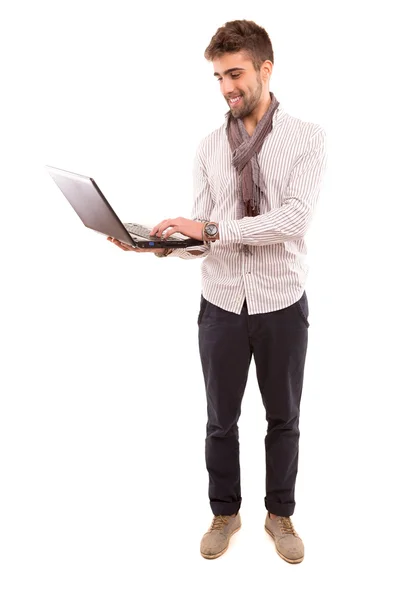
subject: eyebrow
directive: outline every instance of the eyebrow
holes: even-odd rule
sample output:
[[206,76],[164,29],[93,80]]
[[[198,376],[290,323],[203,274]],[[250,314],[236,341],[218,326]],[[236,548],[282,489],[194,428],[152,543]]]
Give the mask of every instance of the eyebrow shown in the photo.
[[[225,75],[233,71],[243,71],[247,69],[243,68],[237,67],[238,68],[232,68],[228,69],[222,73]],[[218,76],[220,75],[217,71],[216,73],[215,71],[214,76]]]

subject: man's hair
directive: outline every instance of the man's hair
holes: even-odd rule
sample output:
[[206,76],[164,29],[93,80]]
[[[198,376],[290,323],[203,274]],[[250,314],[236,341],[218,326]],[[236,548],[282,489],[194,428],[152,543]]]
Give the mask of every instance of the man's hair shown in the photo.
[[204,54],[205,58],[210,62],[226,53],[233,53],[242,52],[252,60],[255,70],[259,71],[263,62],[268,60],[274,63],[274,55],[271,41],[267,32],[253,21],[243,20],[237,20],[228,22],[217,30],[212,39]]

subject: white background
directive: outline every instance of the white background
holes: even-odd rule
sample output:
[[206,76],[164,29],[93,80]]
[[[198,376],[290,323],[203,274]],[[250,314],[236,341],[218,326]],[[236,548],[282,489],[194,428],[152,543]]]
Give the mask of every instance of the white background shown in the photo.
[[[4,3],[0,24],[1,66],[1,242],[0,595],[2,599],[108,599],[290,597],[312,598],[397,597],[398,526],[397,520],[398,426],[399,255],[398,242],[399,192],[398,178],[399,140],[398,48],[394,1],[302,2],[202,2],[198,4],[170,2],[69,2]],[[242,480],[242,529],[232,539],[229,551],[217,561],[205,561],[199,554],[199,541],[211,522],[204,455],[206,415],[204,387],[197,342],[201,260],[157,259],[151,255],[123,252],[84,226],[43,168],[46,163],[94,177],[121,219],[154,224],[165,218],[191,215],[193,155],[201,138],[222,124],[227,107],[203,53],[216,29],[230,19],[253,19],[269,32],[276,56],[270,88],[289,114],[323,125],[327,132],[329,159],[318,210],[308,237],[310,273],[307,287],[310,309],[309,346],[302,403],[300,458],[294,524],[305,542],[306,558],[298,567],[282,562],[264,530],[264,453],[265,417],[252,363],[240,421]]]

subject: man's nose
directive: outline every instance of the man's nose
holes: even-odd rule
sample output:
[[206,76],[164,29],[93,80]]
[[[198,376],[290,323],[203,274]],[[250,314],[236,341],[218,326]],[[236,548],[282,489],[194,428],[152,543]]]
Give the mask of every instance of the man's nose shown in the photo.
[[233,81],[226,80],[221,83],[221,90],[224,96],[226,96],[230,94],[234,91],[235,87],[233,83]]

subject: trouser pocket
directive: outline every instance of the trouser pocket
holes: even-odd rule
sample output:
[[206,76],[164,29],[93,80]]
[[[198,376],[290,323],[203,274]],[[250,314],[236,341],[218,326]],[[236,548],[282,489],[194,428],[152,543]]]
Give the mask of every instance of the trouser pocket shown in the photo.
[[297,310],[301,317],[306,327],[309,327],[309,312],[308,301],[307,296],[305,290],[302,296],[296,303]]
[[198,315],[197,324],[200,325],[206,307],[207,301],[203,296],[204,295],[201,295],[200,308],[199,314]]

